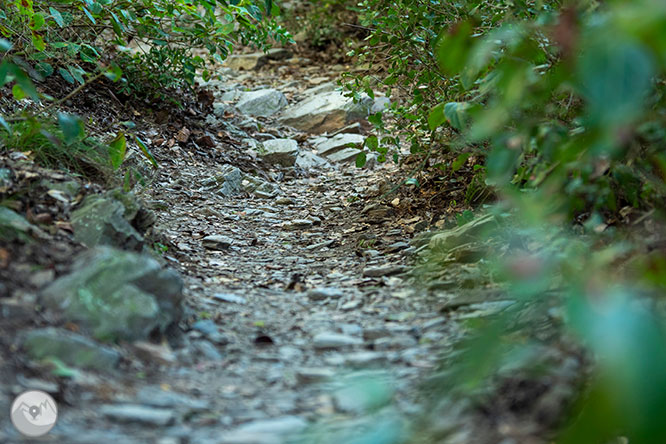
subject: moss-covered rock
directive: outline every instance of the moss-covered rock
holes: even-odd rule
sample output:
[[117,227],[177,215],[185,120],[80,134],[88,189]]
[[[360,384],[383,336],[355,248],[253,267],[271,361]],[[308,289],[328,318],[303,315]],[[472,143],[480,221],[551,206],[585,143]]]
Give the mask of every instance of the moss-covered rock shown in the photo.
[[66,320],[77,324],[100,340],[132,340],[145,339],[154,332],[164,332],[169,325],[178,322],[181,316],[182,280],[175,271],[161,268],[160,264],[150,257],[106,247],[99,247],[81,255],[75,263],[71,273],[58,279],[41,292],[40,301],[46,307],[60,312]]

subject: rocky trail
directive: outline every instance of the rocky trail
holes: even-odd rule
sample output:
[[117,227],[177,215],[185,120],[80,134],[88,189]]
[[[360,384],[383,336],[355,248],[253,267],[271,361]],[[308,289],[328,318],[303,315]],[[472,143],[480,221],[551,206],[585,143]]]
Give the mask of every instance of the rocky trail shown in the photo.
[[[221,79],[209,83],[214,112],[194,134],[184,125],[171,140],[160,140],[160,129],[148,129],[145,134],[160,161],[160,167],[140,195],[142,204],[124,201],[112,192],[91,195],[71,212],[76,240],[86,245],[113,245],[136,251],[145,240],[136,227],[147,227],[161,241],[162,262],[182,275],[160,270],[155,260],[102,246],[91,249],[56,280],[52,269],[43,274],[38,299],[47,309],[30,331],[13,332],[19,340],[2,342],[13,357],[4,361],[3,404],[27,387],[48,391],[60,402],[60,418],[47,440],[55,442],[88,443],[280,443],[299,436],[306,442],[350,441],[364,429],[384,420],[387,438],[399,439],[403,417],[417,409],[414,399],[420,378],[436,365],[442,338],[452,335],[451,326],[401,279],[414,248],[409,243],[421,222],[380,197],[380,188],[394,167],[383,163],[361,171],[351,165],[358,151],[347,144],[363,141],[364,124],[357,123],[374,107],[383,106],[382,98],[354,104],[334,90],[333,78],[310,75],[320,68],[304,67],[308,79],[290,79],[288,73],[305,63],[276,50],[264,55],[243,55],[232,58]],[[14,298],[2,299],[3,324],[31,314],[36,294],[17,290]],[[109,308],[93,312],[78,287],[121,286]],[[235,165],[198,155],[221,138],[237,148]],[[49,355],[59,356],[60,374],[50,374],[34,361]],[[23,442],[3,416],[0,442]],[[96,338],[116,338],[117,345],[102,344],[88,337],[91,330]],[[73,197],[65,192],[54,193],[69,207]],[[258,64],[272,64],[274,69],[253,70]],[[145,336],[158,329],[166,336]],[[16,350],[25,350],[31,361]]]
[[[386,444],[410,441],[461,443],[542,443],[572,397],[582,361],[557,339],[534,351],[538,362],[548,362],[552,370],[535,378],[512,372],[477,405],[432,389],[433,376],[448,370],[440,364],[456,360],[456,346],[467,330],[466,323],[492,316],[514,304],[482,272],[483,253],[488,249],[472,236],[496,221],[490,216],[435,234],[426,230],[442,230],[445,216],[414,200],[418,193],[389,193],[401,173],[393,162],[379,163],[368,154],[368,168],[357,169],[353,164],[368,127],[366,117],[387,104],[387,98],[363,98],[356,104],[336,90],[335,77],[347,67],[335,65],[324,69],[278,48],[267,53],[236,55],[219,69],[220,78],[205,83],[197,105],[172,116],[158,109],[155,122],[137,115],[137,131],[160,165],[153,169],[138,146],[131,146],[125,161],[144,177],[130,194],[37,166],[20,152],[0,158],[0,192],[13,196],[9,206],[0,206],[0,232],[10,242],[0,246],[0,410],[8,410],[13,397],[29,388],[50,392],[59,404],[58,424],[41,442],[84,443],[195,443],[228,444],[331,443]],[[4,416],[0,421],[0,442],[25,442]],[[418,259],[426,246],[447,253],[432,268]],[[557,338],[550,328],[534,334]]]

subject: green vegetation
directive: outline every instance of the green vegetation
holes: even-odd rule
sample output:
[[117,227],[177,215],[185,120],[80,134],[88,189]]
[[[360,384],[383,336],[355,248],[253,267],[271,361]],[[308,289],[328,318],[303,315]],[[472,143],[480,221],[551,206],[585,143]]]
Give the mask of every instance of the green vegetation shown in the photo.
[[[552,328],[572,337],[590,353],[594,371],[586,381],[576,411],[557,442],[578,443],[604,442],[624,435],[632,442],[664,442],[666,431],[659,414],[666,406],[664,389],[666,339],[662,312],[653,308],[663,296],[666,256],[649,245],[649,235],[658,237],[663,219],[666,174],[664,80],[666,65],[666,4],[656,1],[569,2],[549,1],[467,1],[453,2],[365,0],[359,17],[370,33],[364,45],[349,54],[370,65],[371,75],[347,76],[345,88],[354,97],[381,87],[395,99],[391,111],[372,117],[378,134],[367,139],[366,147],[380,153],[379,161],[398,156],[399,147],[406,146],[423,158],[422,171],[468,182],[467,203],[474,202],[474,195],[492,190],[501,201],[494,208],[499,228],[476,237],[488,259],[481,262],[486,281],[502,287],[515,304],[477,327],[455,362],[446,365],[454,371],[441,382],[449,390],[461,390],[469,395],[491,380],[508,359],[539,344],[536,326],[544,309],[560,313]],[[450,247],[428,254],[422,272],[452,267]],[[631,227],[648,216],[655,225],[652,231]],[[439,161],[432,170],[426,169],[431,158]],[[469,222],[469,214],[462,214],[458,223]]]
[[[126,148],[125,135],[121,133],[109,144],[108,154],[99,152],[101,143],[85,137],[84,124],[74,116],[65,118],[49,116],[50,111],[88,86],[105,78],[116,83],[113,87],[118,94],[161,99],[171,97],[176,90],[193,87],[196,74],[208,79],[212,75],[206,66],[226,59],[235,41],[267,48],[272,41],[288,42],[289,36],[274,20],[280,9],[271,1],[156,1],[67,0],[55,4],[26,0],[4,2],[0,12],[0,87],[11,84],[14,99],[23,107],[23,99],[51,103],[44,108],[0,116],[0,150],[15,149],[32,152],[37,160],[46,165],[57,165],[81,172],[81,163],[87,163],[92,157],[104,167],[118,168],[122,162]],[[36,88],[34,84],[49,85],[53,77],[71,88],[64,98],[56,99]],[[142,140],[133,138],[154,167],[156,163]]]

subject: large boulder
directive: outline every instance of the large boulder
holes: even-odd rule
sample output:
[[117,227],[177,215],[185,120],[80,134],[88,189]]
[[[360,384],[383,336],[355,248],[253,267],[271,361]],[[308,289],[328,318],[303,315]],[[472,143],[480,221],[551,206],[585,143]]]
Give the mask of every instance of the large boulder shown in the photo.
[[291,139],[270,139],[272,140],[267,140],[262,143],[262,148],[260,155],[266,162],[287,167],[294,166],[298,155],[298,141]]
[[247,92],[242,93],[236,107],[239,111],[247,115],[267,117],[276,113],[287,106],[287,100],[283,93],[275,89],[264,89],[260,90]]
[[80,207],[73,211],[70,220],[74,229],[75,239],[89,247],[100,245],[116,246],[136,250],[140,249],[143,244],[143,237],[132,224],[139,221],[141,207],[134,195],[130,193],[124,193],[120,190],[112,190],[106,193],[87,196],[82,203]]
[[65,320],[77,324],[101,340],[134,340],[147,339],[153,332],[164,332],[168,326],[179,321],[182,314],[182,280],[175,271],[162,268],[156,260],[150,257],[106,247],[99,247],[82,254],[74,263],[71,273],[56,280],[41,292],[40,301],[43,306],[61,313]]
[[267,52],[259,52],[248,54],[233,55],[226,60],[226,66],[235,70],[255,70],[266,64],[271,60],[282,60],[290,58],[292,54],[290,51],[282,48],[269,49]]
[[340,91],[326,91],[314,95],[286,109],[280,118],[282,123],[303,131],[314,133],[332,132],[345,127],[349,122],[365,120],[375,106],[375,100],[366,96],[356,103],[350,98],[344,96]]

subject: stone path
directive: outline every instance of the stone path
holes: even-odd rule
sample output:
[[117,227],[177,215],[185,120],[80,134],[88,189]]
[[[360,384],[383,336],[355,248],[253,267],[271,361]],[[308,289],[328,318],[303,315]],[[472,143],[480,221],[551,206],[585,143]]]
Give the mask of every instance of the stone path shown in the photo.
[[[350,437],[382,432],[387,439],[366,442],[394,443],[402,434],[402,417],[419,410],[414,402],[420,378],[435,366],[444,338],[456,336],[453,327],[400,278],[415,248],[408,243],[418,228],[418,218],[401,217],[387,203],[366,198],[379,195],[379,186],[391,167],[384,165],[362,171],[341,162],[353,160],[357,151],[345,144],[361,140],[362,127],[351,121],[384,102],[350,105],[326,83],[315,87],[302,81],[226,71],[225,80],[212,83],[215,114],[206,119],[205,135],[197,139],[197,146],[204,146],[211,133],[235,141],[247,157],[269,167],[261,170],[211,161],[176,143],[143,197],[156,216],[156,228],[166,240],[164,260],[183,275],[186,309],[178,331],[162,343],[137,342],[116,347],[112,358],[121,368],[102,372],[82,372],[68,380],[19,378],[12,391],[38,385],[59,395],[61,416],[49,439],[55,442],[94,443],[98,442],[273,444],[304,436],[301,442],[352,442]],[[0,433],[1,442],[22,442],[9,425],[3,424]],[[239,81],[270,84],[274,87],[245,93]],[[228,113],[236,113],[234,102],[246,115],[227,121]],[[174,136],[180,142],[188,140],[188,128]],[[263,61],[291,66],[297,61]]]

